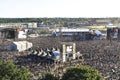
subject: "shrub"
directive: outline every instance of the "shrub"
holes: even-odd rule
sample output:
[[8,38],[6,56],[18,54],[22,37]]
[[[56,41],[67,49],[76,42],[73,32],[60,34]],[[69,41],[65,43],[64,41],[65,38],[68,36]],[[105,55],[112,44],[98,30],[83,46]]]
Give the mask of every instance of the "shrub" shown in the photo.
[[68,68],[62,77],[62,80],[104,80],[102,76],[98,73],[98,71],[90,67],[86,66],[78,66],[74,67]]
[[0,61],[0,80],[30,80],[31,76],[26,68],[19,68],[15,65],[14,65],[12,61]]
[[51,73],[48,72],[44,74],[41,80],[58,80],[58,78]]

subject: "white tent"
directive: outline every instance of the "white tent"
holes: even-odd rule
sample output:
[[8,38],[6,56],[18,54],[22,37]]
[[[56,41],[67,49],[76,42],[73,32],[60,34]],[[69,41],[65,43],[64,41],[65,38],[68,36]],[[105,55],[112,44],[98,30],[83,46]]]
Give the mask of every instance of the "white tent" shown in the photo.
[[30,42],[26,41],[15,41],[10,44],[6,46],[6,50],[11,51],[20,51],[18,52],[24,51],[32,47],[34,45]]
[[98,35],[102,35],[102,32],[98,30],[95,30],[94,33],[96,33]]
[[26,33],[27,35],[27,33],[23,31],[19,31],[18,36],[18,38],[27,38]]

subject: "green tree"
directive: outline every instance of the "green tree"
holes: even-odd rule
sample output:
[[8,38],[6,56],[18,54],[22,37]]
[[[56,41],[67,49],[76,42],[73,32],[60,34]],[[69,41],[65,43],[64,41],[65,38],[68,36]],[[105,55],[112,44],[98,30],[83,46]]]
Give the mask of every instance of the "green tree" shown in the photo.
[[12,61],[0,61],[0,80],[30,80],[31,76],[26,68],[22,67],[24,68],[19,68],[15,65],[14,65]]
[[86,66],[75,66],[77,67],[72,67],[67,69],[66,72],[67,73],[64,73],[63,77],[62,75],[62,80],[104,80],[102,76],[100,75],[98,71],[90,67]]
[[58,78],[51,73],[49,72],[48,72],[43,75],[41,80],[58,80]]

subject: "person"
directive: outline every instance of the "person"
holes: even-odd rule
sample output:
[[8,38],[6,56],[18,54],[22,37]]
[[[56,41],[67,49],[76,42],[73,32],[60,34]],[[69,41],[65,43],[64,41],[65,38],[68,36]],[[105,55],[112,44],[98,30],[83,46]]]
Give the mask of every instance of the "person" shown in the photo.
[[94,30],[94,35],[95,33],[94,37],[95,36],[94,38],[100,40],[101,40],[102,32],[98,30]]
[[82,34],[81,38],[83,41],[86,40],[86,35],[83,31]]
[[91,40],[95,39],[94,38],[94,31],[90,29],[89,32],[90,41]]

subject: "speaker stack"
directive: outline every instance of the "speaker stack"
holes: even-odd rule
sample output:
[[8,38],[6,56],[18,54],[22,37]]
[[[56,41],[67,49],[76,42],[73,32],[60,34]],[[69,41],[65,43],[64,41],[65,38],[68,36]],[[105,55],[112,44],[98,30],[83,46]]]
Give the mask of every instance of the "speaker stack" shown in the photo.
[[110,40],[111,36],[111,33],[112,29],[111,28],[107,28],[107,40]]
[[118,41],[120,41],[120,27],[118,27]]

